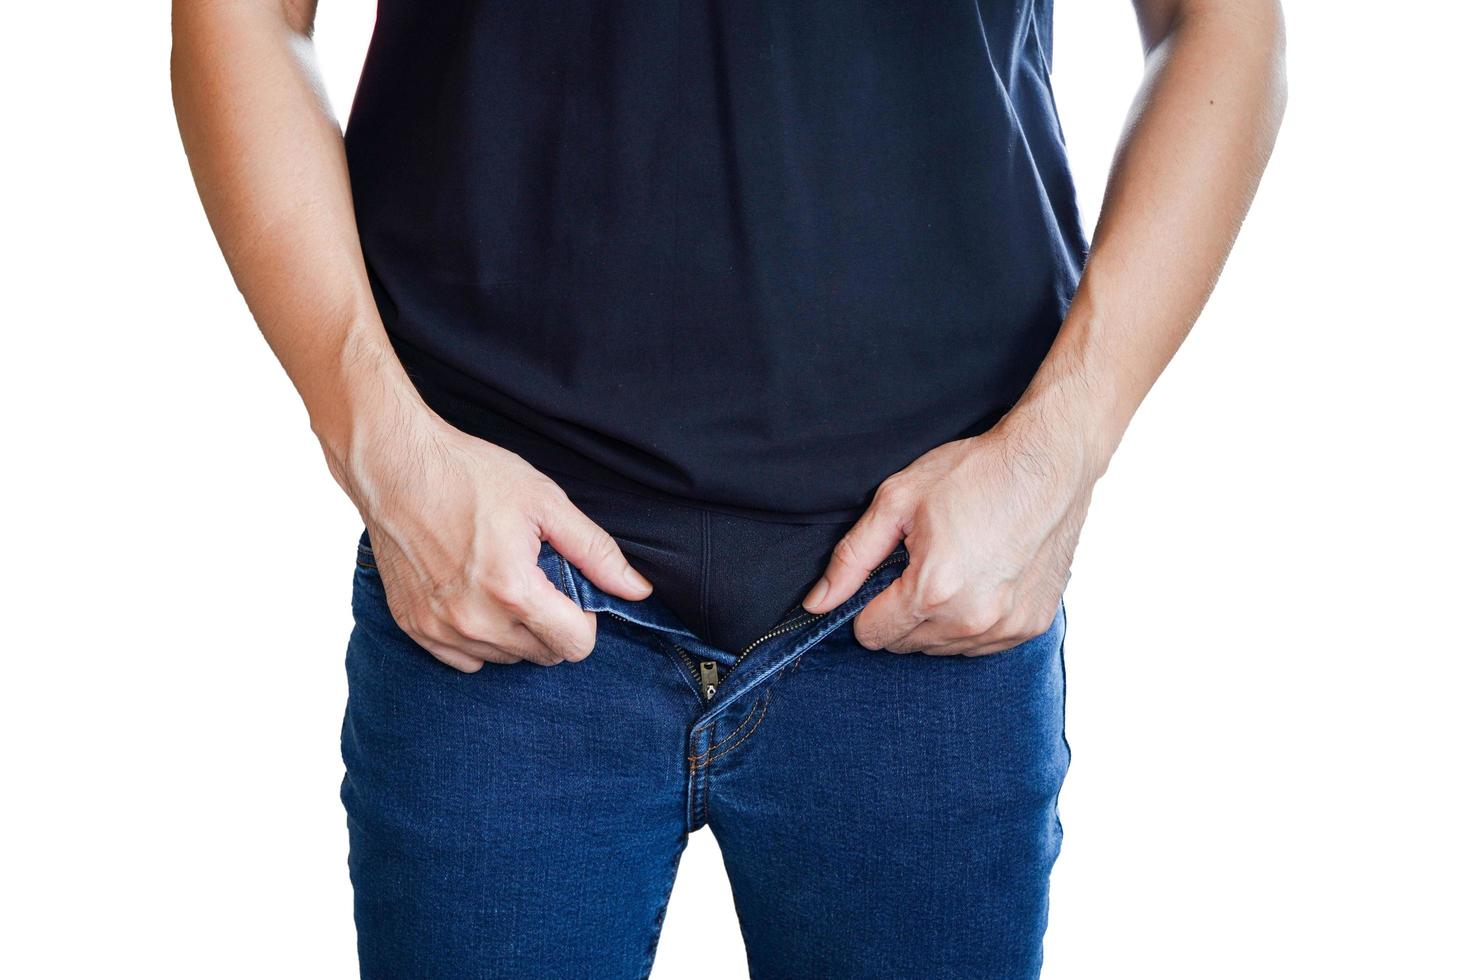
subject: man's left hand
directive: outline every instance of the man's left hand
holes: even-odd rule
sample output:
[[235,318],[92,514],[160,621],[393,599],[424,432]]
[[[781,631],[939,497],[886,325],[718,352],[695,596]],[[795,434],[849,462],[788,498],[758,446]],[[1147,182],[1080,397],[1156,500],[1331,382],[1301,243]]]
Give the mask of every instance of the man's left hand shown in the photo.
[[1086,435],[1056,418],[1046,420],[1012,415],[983,435],[941,445],[882,483],[866,513],[837,545],[828,568],[802,604],[810,613],[828,612],[856,593],[871,571],[903,541],[911,559],[904,573],[866,606],[854,622],[855,638],[867,649],[947,655],[980,655],[1006,650],[1046,631],[1055,616],[1099,469],[1090,461]]

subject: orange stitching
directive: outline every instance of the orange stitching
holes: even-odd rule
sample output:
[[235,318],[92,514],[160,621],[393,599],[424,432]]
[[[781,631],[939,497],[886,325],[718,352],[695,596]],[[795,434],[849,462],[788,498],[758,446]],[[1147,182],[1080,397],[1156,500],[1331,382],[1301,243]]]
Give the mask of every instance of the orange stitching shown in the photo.
[[729,735],[717,742],[707,748],[703,754],[707,756],[734,738],[741,730],[745,728],[755,714],[758,706],[753,704],[751,709],[736,728]]
[[742,743],[751,736],[760,725],[766,715],[770,700],[769,695],[762,706],[761,714],[749,731],[738,741],[728,749],[720,753],[705,760],[706,765],[732,752]]
[[[692,762],[699,758],[707,757],[716,750],[740,733],[751,720],[760,705],[759,703],[751,705],[753,706],[733,731],[718,742],[710,746],[703,752],[695,756],[686,756],[688,760]],[[710,726],[706,726],[693,733],[697,737],[708,730]]]
[[[751,708],[734,730],[718,742],[711,745],[699,754],[686,756],[687,762],[696,763],[707,759],[711,754],[741,733],[752,719],[763,703],[764,695],[755,699]],[[693,733],[696,738],[704,732],[709,730],[715,723],[711,723]]]

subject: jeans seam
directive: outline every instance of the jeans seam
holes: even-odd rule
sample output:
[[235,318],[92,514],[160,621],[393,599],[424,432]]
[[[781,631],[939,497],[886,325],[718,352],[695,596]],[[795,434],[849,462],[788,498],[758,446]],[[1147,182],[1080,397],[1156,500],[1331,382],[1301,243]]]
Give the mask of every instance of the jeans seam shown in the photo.
[[692,833],[707,822],[709,783],[709,772],[705,767],[691,762],[688,767],[688,776],[690,791],[688,804],[686,833]]
[[703,764],[705,790],[702,802],[702,823],[708,826],[713,788],[713,769],[708,758]]
[[[705,759],[703,765],[708,766],[714,761],[731,753],[741,744],[754,734],[763,722],[767,714],[771,698],[768,690],[762,701],[760,714],[745,735],[727,749]],[[708,812],[708,796],[706,796],[706,816]]]
[[[711,730],[718,721],[715,720],[696,728],[690,733],[696,738]],[[737,725],[735,731],[738,732],[750,719],[758,705],[754,703],[751,708]],[[715,747],[729,740],[735,734],[732,732],[714,746],[704,751],[701,755],[708,755]]]
[[[702,753],[696,756],[689,756],[687,760],[693,763],[702,759],[708,762],[714,752],[734,738],[749,724],[763,704],[769,699],[769,691],[764,697],[756,701],[747,714],[727,736],[709,747]],[[695,730],[692,734],[697,737],[709,729],[712,725],[708,725]]]
[[557,560],[561,577],[565,591],[572,600],[579,606],[583,605],[579,591],[576,586],[574,577],[570,574],[570,563],[564,558],[559,556]]

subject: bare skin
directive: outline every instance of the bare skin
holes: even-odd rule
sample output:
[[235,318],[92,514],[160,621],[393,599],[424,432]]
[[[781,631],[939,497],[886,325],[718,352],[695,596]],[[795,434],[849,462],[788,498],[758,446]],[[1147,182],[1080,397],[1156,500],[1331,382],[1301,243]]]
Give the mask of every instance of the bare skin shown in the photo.
[[547,540],[606,592],[635,600],[648,596],[651,586],[629,566],[612,538],[574,507],[556,485],[517,456],[452,428],[424,405],[393,353],[370,292],[352,208],[341,130],[327,106],[313,61],[310,33],[314,0],[175,0],[173,86],[181,133],[207,213],[234,276],[266,338],[300,392],[334,477],[356,505],[368,528],[393,616],[409,635],[438,659],[463,671],[520,660],[549,664],[587,657],[595,643],[596,619],[561,594],[536,567],[539,542]]
[[[605,532],[574,507],[558,487],[518,456],[451,428],[422,402],[394,355],[371,295],[354,219],[341,131],[324,98],[310,40],[315,0],[174,0],[173,88],[181,133],[207,213],[233,274],[263,333],[300,393],[331,471],[367,524],[394,618],[412,638],[440,660],[463,671],[521,660],[545,664],[582,659],[594,648],[597,622],[553,587],[534,562],[540,542],[548,541],[604,591],[636,601],[652,591]],[[885,482],[869,511],[844,540],[806,606],[820,612],[841,603],[899,539],[914,558],[903,576],[867,607],[854,626],[862,643],[876,649],[978,654],[1005,648],[1046,628],[1066,578],[1091,491],[1133,412],[1196,318],[1238,229],[1272,145],[1284,98],[1280,16],[1275,0],[1137,0],[1149,67],[1129,131],[1121,145],[1086,275],[1057,343],[1025,397],[994,431],[937,448]]]
[[803,602],[810,612],[827,612],[851,596],[874,566],[903,541],[912,559],[901,577],[871,601],[853,622],[856,639],[871,650],[977,655],[1003,651],[1045,631],[1055,616],[1093,491],[1135,411],[1193,325],[1227,257],[1273,146],[1285,104],[1284,31],[1277,0],[1135,0],[1147,58],[1145,77],[1114,163],[1087,267],[1059,337],[1021,400],[996,427],[977,437],[939,446],[881,484],[869,509],[837,546],[825,574]]

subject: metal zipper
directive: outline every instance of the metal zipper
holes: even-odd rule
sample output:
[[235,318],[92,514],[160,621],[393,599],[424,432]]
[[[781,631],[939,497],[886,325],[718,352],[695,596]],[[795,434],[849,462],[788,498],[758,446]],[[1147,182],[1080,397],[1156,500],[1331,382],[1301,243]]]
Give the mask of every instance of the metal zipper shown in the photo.
[[[718,684],[718,664],[713,661],[702,661],[697,665],[685,649],[677,644],[671,644],[692,676],[698,689],[702,692],[706,702],[711,701]],[[605,613],[620,621],[634,625],[642,625],[615,612],[605,610]]]
[[719,681],[717,661],[702,661],[699,665],[699,674],[702,693],[706,702],[712,700],[716,691]]
[[[725,673],[727,677],[748,655],[765,642],[802,628],[830,615],[830,611],[820,614],[803,613],[779,624],[745,647]],[[695,678],[706,702],[712,701],[720,681],[717,661],[702,661],[696,666],[692,657],[681,647],[675,644],[675,648]],[[902,561],[905,556],[896,553],[885,559],[869,572],[861,585],[866,585],[878,572]]]

